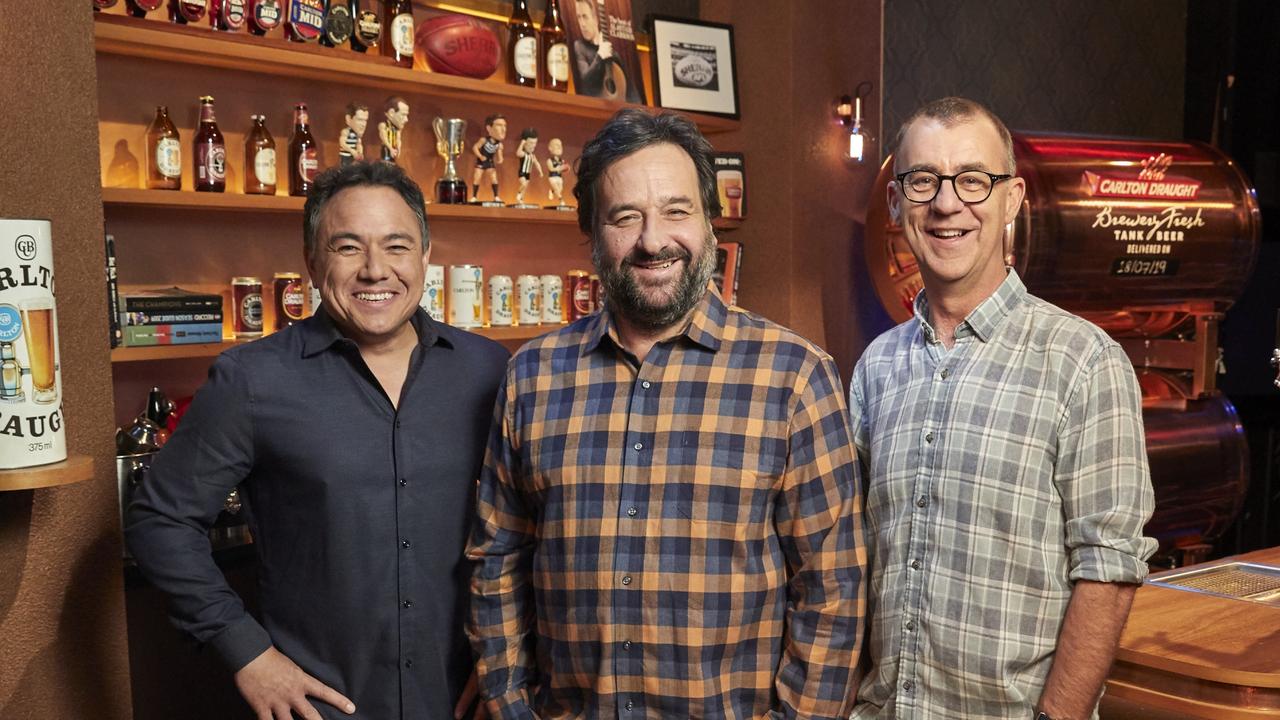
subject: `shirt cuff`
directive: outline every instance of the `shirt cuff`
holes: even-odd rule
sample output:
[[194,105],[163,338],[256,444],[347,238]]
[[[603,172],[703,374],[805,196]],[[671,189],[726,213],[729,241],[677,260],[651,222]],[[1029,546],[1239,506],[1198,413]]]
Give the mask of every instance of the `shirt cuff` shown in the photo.
[[1148,538],[1140,538],[1133,544],[1137,545],[1134,553],[1119,549],[1095,545],[1077,547],[1072,550],[1070,578],[1072,581],[1081,580],[1104,582],[1140,584],[1147,577],[1148,565],[1142,558],[1149,557],[1154,549],[1154,541]]
[[530,706],[528,693],[526,687],[519,687],[510,690],[500,697],[493,700],[499,705],[499,712],[496,717],[500,720],[537,720],[537,716],[533,712]]
[[251,616],[246,614],[241,618],[232,622],[227,628],[212,638],[207,643],[233,672],[237,672],[272,646],[271,638],[265,629]]

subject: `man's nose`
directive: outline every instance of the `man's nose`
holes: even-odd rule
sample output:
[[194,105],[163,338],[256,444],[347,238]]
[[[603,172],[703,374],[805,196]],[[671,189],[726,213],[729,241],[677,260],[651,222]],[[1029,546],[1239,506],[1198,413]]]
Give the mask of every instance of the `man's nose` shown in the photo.
[[960,211],[965,207],[965,203],[959,199],[956,189],[954,178],[941,180],[939,188],[931,203],[934,210],[943,214],[952,214]]

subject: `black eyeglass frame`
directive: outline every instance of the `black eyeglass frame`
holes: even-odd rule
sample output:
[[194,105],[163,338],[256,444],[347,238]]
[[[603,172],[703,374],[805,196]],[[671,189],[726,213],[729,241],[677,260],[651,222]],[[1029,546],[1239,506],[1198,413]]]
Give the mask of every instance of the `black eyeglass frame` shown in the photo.
[[[951,175],[942,175],[929,170],[917,169],[907,171],[894,176],[905,198],[914,203],[923,204],[933,202],[940,191],[944,181],[951,181],[955,195],[963,203],[967,205],[981,204],[990,198],[997,183],[1015,177],[1011,174],[995,174],[979,170],[969,170]],[[960,197],[955,181],[961,175],[966,175],[972,173],[979,173],[988,176],[991,181],[987,196],[979,200],[968,201]],[[928,199],[918,200],[909,196],[905,189],[904,177],[915,173],[927,173],[937,178],[938,182],[934,192]]]

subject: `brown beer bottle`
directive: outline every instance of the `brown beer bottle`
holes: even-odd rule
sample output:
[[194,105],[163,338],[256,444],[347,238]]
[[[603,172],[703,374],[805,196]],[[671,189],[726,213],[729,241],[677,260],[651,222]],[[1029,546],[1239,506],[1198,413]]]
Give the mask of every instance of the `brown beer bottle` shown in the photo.
[[161,105],[156,107],[156,115],[146,133],[146,150],[147,173],[146,186],[151,189],[181,190],[181,154],[179,133],[171,121],[166,106]]
[[507,54],[507,74],[509,83],[527,87],[535,87],[537,82],[539,58],[537,34],[529,14],[527,0],[514,0],[512,14],[509,21],[509,34]]
[[214,100],[211,96],[201,96],[200,124],[194,140],[195,177],[195,191],[220,192],[225,191],[226,159],[225,142],[215,120],[213,104]]
[[245,141],[244,186],[244,194],[256,194],[275,195],[277,182],[275,146],[274,140],[265,126],[265,116],[256,114],[251,116],[253,126]]
[[382,22],[378,10],[378,0],[350,0],[350,7],[354,22],[354,29],[350,42],[352,49],[363,53],[377,46],[382,33]]
[[570,57],[566,34],[561,17],[558,0],[548,0],[541,30],[541,45],[543,52],[543,60],[540,76],[540,87],[559,92],[567,92],[569,83]]
[[306,103],[299,103],[295,106],[294,129],[289,148],[289,193],[294,196],[305,196],[309,191],[318,168],[317,144],[309,129],[309,121]]
[[386,4],[383,24],[384,34],[381,43],[383,56],[392,58],[399,67],[412,69],[413,63],[415,35],[411,0],[386,0]]

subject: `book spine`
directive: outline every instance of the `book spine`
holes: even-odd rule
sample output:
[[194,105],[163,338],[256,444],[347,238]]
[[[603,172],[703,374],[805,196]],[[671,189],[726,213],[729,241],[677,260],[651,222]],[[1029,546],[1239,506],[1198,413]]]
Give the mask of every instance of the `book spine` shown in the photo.
[[215,343],[222,341],[222,323],[195,323],[183,325],[162,325],[132,326],[124,328],[124,338],[126,346],[174,345],[179,344]]
[[120,307],[117,280],[117,268],[115,250],[115,243],[113,235],[105,233],[106,273],[109,315],[109,337],[110,347],[115,348],[121,344],[123,337],[119,319],[120,315]]
[[221,312],[124,312],[122,316],[122,323],[126,326],[140,326],[170,324],[197,323],[223,323],[223,317]]
[[122,300],[122,309],[127,312],[220,312],[222,308],[222,302],[220,297],[181,298],[175,297],[139,297],[125,295]]

